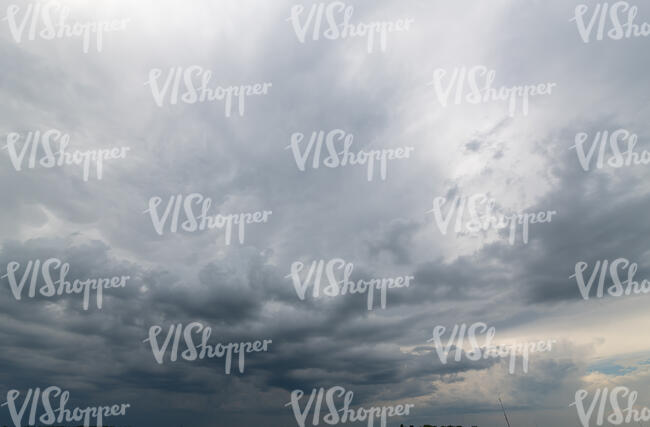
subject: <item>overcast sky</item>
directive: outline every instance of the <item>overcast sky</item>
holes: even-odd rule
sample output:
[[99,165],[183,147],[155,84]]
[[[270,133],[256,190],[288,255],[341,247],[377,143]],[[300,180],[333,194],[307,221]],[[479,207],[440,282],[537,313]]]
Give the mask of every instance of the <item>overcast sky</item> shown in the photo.
[[[57,129],[70,136],[69,151],[130,146],[125,158],[105,160],[101,180],[92,174],[85,182],[81,165],[15,169],[8,148],[0,150],[0,277],[10,263],[57,258],[70,264],[69,280],[130,275],[125,288],[105,290],[102,308],[83,309],[81,295],[15,299],[7,277],[0,280],[0,402],[12,388],[21,391],[54,385],[70,391],[72,404],[83,407],[129,402],[127,416],[107,419],[111,424],[139,426],[298,426],[289,405],[292,391],[341,386],[354,392],[354,406],[414,404],[409,416],[389,419],[389,425],[454,425],[492,427],[505,425],[497,397],[501,396],[513,426],[580,426],[573,402],[576,391],[621,385],[639,392],[637,404],[650,407],[650,323],[647,294],[584,300],[573,276],[577,261],[588,262],[587,276],[596,261],[625,258],[638,264],[637,281],[650,277],[649,165],[583,169],[573,148],[577,135],[623,129],[639,136],[635,151],[650,150],[649,37],[583,41],[573,18],[577,0],[347,1],[355,8],[350,23],[413,19],[408,31],[388,33],[384,52],[377,44],[369,54],[365,38],[325,39],[300,41],[289,18],[293,6],[303,4],[302,26],[313,2],[245,0],[194,1],[144,0],[60,0],[70,11],[68,22],[128,20],[123,30],[104,33],[101,52],[93,44],[85,54],[81,38],[14,39],[9,20],[0,21],[0,146],[13,133],[21,134],[20,148],[28,132]],[[268,352],[246,354],[246,372],[225,374],[222,359],[157,363],[146,340],[151,325],[168,326],[198,321],[212,328],[211,343],[272,339]],[[508,232],[466,233],[441,233],[431,212],[435,197],[467,196],[488,194],[502,212],[557,211],[549,223],[531,225],[528,243],[508,241]],[[507,359],[440,361],[429,339],[434,327],[477,322],[496,327],[495,342],[557,340],[552,351],[531,354],[528,372],[509,374]],[[389,289],[386,307],[367,310],[364,294],[300,299],[289,276],[292,263],[337,258],[354,264],[353,279],[414,276],[409,288]],[[528,113],[509,114],[507,101],[441,106],[432,83],[434,70],[477,65],[495,71],[494,87],[554,83],[551,94],[531,97]],[[227,246],[222,229],[158,234],[147,211],[151,197],[161,197],[160,213],[172,195],[198,193],[212,200],[210,215],[271,210],[267,223],[248,224],[243,244],[235,233]],[[293,133],[304,133],[303,148],[313,132],[337,129],[355,136],[349,151],[412,147],[409,158],[388,161],[386,178],[367,179],[365,166],[325,167],[299,169],[289,147]],[[243,116],[235,103],[228,118],[222,101],[157,105],[149,80],[151,69],[162,69],[161,86],[170,68],[192,66],[212,71],[209,88],[269,82],[268,94],[246,97]],[[0,18],[19,5],[19,25],[29,1],[0,0]],[[650,3],[638,0],[637,23],[650,21]],[[6,405],[0,408],[0,423],[13,425]],[[588,21],[597,2],[586,0]]]

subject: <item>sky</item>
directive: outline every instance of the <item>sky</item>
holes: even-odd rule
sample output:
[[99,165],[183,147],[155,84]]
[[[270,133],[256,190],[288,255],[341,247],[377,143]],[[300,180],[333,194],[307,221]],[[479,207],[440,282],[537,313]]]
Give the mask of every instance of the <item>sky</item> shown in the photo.
[[[352,407],[413,405],[409,415],[388,418],[388,425],[503,426],[502,400],[512,426],[582,426],[574,402],[578,390],[588,390],[587,407],[597,389],[622,387],[639,392],[635,408],[650,407],[650,322],[647,293],[583,299],[575,275],[577,263],[586,262],[585,281],[598,261],[624,259],[639,266],[634,280],[650,279],[648,164],[582,168],[576,136],[587,133],[586,148],[598,133],[624,130],[639,137],[634,151],[650,150],[648,37],[596,38],[598,21],[588,42],[581,37],[580,24],[588,25],[598,2],[569,0],[347,1],[350,24],[412,20],[408,29],[387,33],[383,50],[378,36],[369,53],[367,37],[326,38],[327,19],[316,41],[307,20],[315,2],[243,0],[177,2],[168,0],[74,0],[44,1],[0,0],[0,148],[0,394],[2,404],[12,389],[20,391],[19,406],[28,390],[56,386],[70,392],[69,408],[129,403],[126,414],[105,419],[111,426],[299,426],[290,404],[294,390],[303,390],[302,409],[313,389],[341,387],[354,393]],[[222,359],[156,361],[149,338],[150,327],[161,326],[160,346],[171,325],[196,322],[211,328],[210,344],[272,340],[267,351],[246,353],[244,373],[235,358],[229,375]],[[555,341],[550,351],[530,353],[527,372],[509,373],[507,357],[470,360],[467,340],[460,360],[441,361],[431,339],[435,326],[445,326],[444,345],[455,325],[478,323],[495,328],[494,343]],[[444,234],[435,216],[435,198],[445,198],[443,217],[454,198],[486,195],[501,214],[555,212],[547,223],[531,224],[526,243],[519,228],[512,243],[507,229],[455,232],[455,216]],[[128,276],[124,287],[104,289],[101,309],[92,296],[86,310],[81,294],[27,297],[31,278],[17,300],[8,273],[15,264],[19,281],[29,261],[50,259],[70,264],[67,281]],[[303,264],[302,281],[314,261],[342,260],[353,265],[350,281],[413,276],[408,287],[388,289],[384,309],[377,292],[371,311],[365,293],[314,297],[309,287],[303,300],[292,276],[292,266]],[[235,227],[229,243],[222,228],[171,232],[169,223],[158,233],[155,226],[173,196],[195,194],[210,199],[209,216],[270,211],[265,220],[246,224],[244,236]],[[553,83],[550,94],[530,97],[527,111],[504,100],[455,104],[456,88],[448,86],[456,68],[494,70],[494,88]],[[15,157],[35,134],[56,130],[68,137],[68,152],[128,147],[124,154],[104,161],[100,179],[93,163],[86,180],[81,163],[47,167],[37,162],[29,168],[30,144],[21,164]],[[377,162],[370,181],[367,165],[314,166],[311,154],[300,164],[313,132],[349,139],[349,152],[410,148],[405,158],[387,160],[384,180]],[[247,96],[243,105],[234,97],[229,115],[224,100],[171,103],[169,93],[157,103],[157,90],[176,79],[173,69],[194,70],[194,86],[210,71],[209,89],[268,83],[265,93]],[[41,37],[45,21],[21,19],[37,4],[54,18],[67,13],[66,22],[118,22],[117,30],[103,32],[100,49],[94,33],[86,50],[82,37]],[[650,22],[650,3],[638,0],[624,5],[639,7],[635,23]],[[14,425],[8,405],[0,406],[0,425]],[[580,22],[573,17],[582,3],[589,9]],[[451,87],[447,106],[437,95]],[[332,9],[339,25],[343,22],[341,9]],[[28,37],[31,25],[38,29],[33,41]],[[606,289],[614,279],[603,274]],[[323,142],[322,161],[330,154]]]

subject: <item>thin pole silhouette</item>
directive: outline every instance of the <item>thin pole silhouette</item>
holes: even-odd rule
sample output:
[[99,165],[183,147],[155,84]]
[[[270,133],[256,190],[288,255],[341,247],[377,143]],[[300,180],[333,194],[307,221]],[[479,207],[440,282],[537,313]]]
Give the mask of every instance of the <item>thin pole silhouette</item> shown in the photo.
[[498,399],[504,414],[505,419],[508,426],[509,427],[511,427],[508,419],[507,416],[505,409],[503,406],[502,402],[499,395]]

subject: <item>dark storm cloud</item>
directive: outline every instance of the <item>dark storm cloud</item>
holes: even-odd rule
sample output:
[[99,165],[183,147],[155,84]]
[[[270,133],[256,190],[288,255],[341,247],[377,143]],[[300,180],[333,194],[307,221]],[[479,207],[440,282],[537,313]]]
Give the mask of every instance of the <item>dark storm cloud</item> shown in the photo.
[[[1,243],[0,276],[9,262],[57,257],[71,264],[69,279],[121,275],[132,277],[125,288],[106,291],[102,309],[83,310],[79,295],[13,299],[6,277],[0,281],[0,392],[54,384],[68,389],[79,403],[125,401],[133,405],[132,425],[168,424],[218,425],[294,425],[289,408],[290,391],[340,385],[354,391],[356,404],[406,400],[417,402],[419,422],[438,414],[474,414],[496,410],[492,389],[504,389],[513,410],[563,409],[581,383],[589,353],[567,345],[569,355],[534,359],[527,375],[507,375],[506,360],[452,361],[443,365],[427,341],[436,325],[485,322],[501,331],[544,323],[560,311],[588,311],[571,276],[576,262],[625,257],[640,264],[638,278],[647,278],[648,191],[645,166],[583,172],[572,149],[576,133],[623,127],[638,134],[641,148],[648,148],[646,58],[643,39],[583,44],[570,20],[575,4],[560,1],[519,4],[505,0],[478,8],[470,1],[355,4],[355,20],[415,18],[414,30],[390,38],[388,52],[367,54],[363,40],[321,40],[299,44],[287,19],[293,2],[202,3],[191,8],[174,2],[115,2],[109,16],[131,16],[129,31],[106,40],[105,52],[83,55],[78,45],[39,41],[15,44],[4,23],[0,44],[4,74],[0,79],[2,134],[56,128],[70,134],[73,148],[132,147],[127,159],[106,164],[103,180],[83,181],[81,167],[14,170],[6,150],[0,151]],[[512,197],[529,212],[558,210],[551,223],[531,229],[530,243],[509,245],[505,231],[495,241],[466,235],[452,241],[432,233],[431,200],[437,195],[467,195],[475,191]],[[442,109],[426,84],[434,67],[476,64],[497,69],[497,84],[557,81],[557,95],[533,103],[527,117],[506,118],[506,106],[485,105]],[[248,100],[245,116],[225,118],[219,103],[156,106],[146,82],[150,69],[194,65],[210,69],[220,84],[272,81],[269,95]],[[157,364],[145,339],[151,325],[187,324],[195,320],[213,328],[213,338],[222,342],[273,339],[269,352],[249,355],[244,374],[225,375],[221,359]],[[269,222],[247,228],[245,243],[226,246],[221,231],[157,234],[146,211],[150,197],[195,193],[212,198],[214,213],[274,211]],[[292,133],[340,129],[354,135],[353,150],[415,146],[413,158],[389,164],[386,181],[367,181],[363,166],[299,170],[288,147]],[[387,309],[367,310],[364,294],[300,300],[288,276],[292,262],[342,258],[354,264],[353,280],[414,275],[412,287],[388,291]],[[480,423],[483,427],[503,421],[495,418]],[[465,159],[475,159],[479,167],[466,166]],[[541,332],[552,338],[553,328]]]

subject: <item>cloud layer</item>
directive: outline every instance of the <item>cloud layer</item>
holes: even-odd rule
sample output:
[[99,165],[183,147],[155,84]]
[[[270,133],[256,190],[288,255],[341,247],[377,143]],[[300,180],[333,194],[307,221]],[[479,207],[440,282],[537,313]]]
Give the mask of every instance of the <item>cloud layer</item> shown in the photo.
[[[0,280],[0,393],[56,385],[71,392],[71,402],[81,407],[127,401],[131,406],[121,425],[295,425],[289,406],[292,390],[339,386],[354,391],[354,403],[364,406],[415,403],[409,417],[391,419],[389,423],[503,426],[497,395],[507,407],[513,425],[576,425],[575,391],[623,385],[639,392],[638,405],[650,405],[647,294],[584,300],[573,276],[578,261],[589,263],[588,275],[597,260],[625,258],[638,264],[637,281],[650,276],[647,165],[583,170],[574,147],[576,135],[622,129],[638,135],[637,152],[649,146],[646,37],[583,42],[572,18],[577,3],[562,1],[455,1],[353,2],[352,23],[414,19],[409,31],[388,33],[386,51],[369,52],[364,38],[299,41],[289,18],[293,6],[303,4],[305,18],[313,3],[242,1],[99,1],[64,1],[72,20],[91,21],[129,18],[125,30],[105,34],[102,51],[83,53],[81,38],[14,40],[8,21],[1,22],[0,135],[57,129],[69,135],[71,151],[130,146],[127,157],[105,162],[102,179],[84,181],[81,165],[14,169],[8,148],[0,151],[0,276],[13,260],[25,268],[29,260],[57,258],[70,264],[68,280],[129,275],[126,288],[106,290],[102,309],[83,310],[81,295],[15,299],[7,277]],[[245,372],[225,375],[221,359],[157,364],[146,340],[150,326],[196,322],[210,326],[215,343],[273,339],[269,352],[247,354]],[[435,327],[477,322],[496,327],[496,342],[557,340],[553,351],[531,354],[528,373],[508,374],[507,358],[441,362],[429,340]],[[555,82],[552,95],[531,98],[528,114],[509,115],[507,102],[441,106],[431,83],[434,70],[476,65],[495,70],[495,87]],[[244,114],[225,117],[222,101],[157,106],[148,82],[151,69],[195,66],[212,71],[211,87],[272,82],[268,95],[247,97]],[[442,234],[431,211],[435,197],[466,197],[480,193],[495,199],[500,213],[558,211],[550,223],[532,225],[527,245],[521,235],[510,245],[507,230]],[[367,310],[366,294],[299,299],[289,276],[292,263],[338,258],[354,264],[351,281],[413,275],[411,287],[388,290],[386,309]],[[151,197],[162,198],[161,213],[171,196],[196,193],[211,198],[210,215],[272,210],[267,224],[247,224],[244,243],[226,245],[223,229],[157,234],[147,211]],[[388,162],[386,179],[367,180],[367,166],[324,167],[299,169],[290,148],[292,134],[305,134],[304,148],[313,132],[337,130],[352,134],[351,152],[413,147],[411,157]],[[650,8],[640,3],[638,21],[650,21]],[[9,411],[2,407],[0,422],[10,425]],[[2,16],[15,3],[1,1]]]

